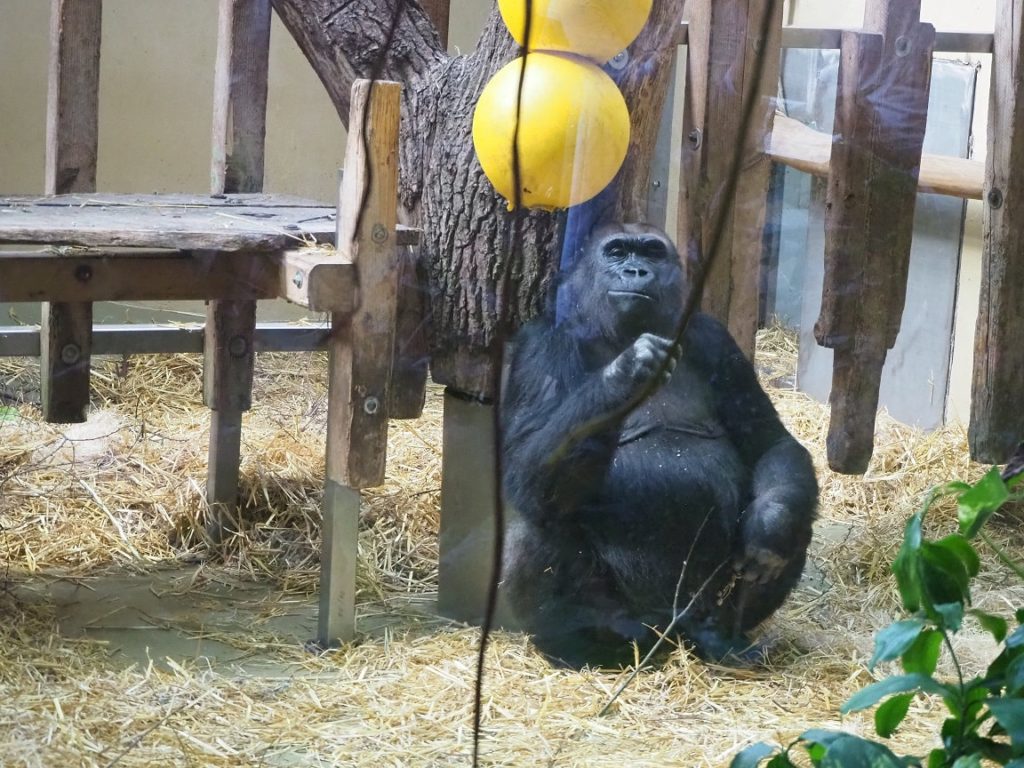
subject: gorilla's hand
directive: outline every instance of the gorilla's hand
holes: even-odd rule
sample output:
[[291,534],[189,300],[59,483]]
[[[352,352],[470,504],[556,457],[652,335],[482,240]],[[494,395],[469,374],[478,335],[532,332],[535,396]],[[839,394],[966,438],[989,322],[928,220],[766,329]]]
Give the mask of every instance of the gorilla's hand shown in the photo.
[[673,341],[650,333],[644,333],[637,338],[631,346],[626,349],[603,370],[604,380],[613,391],[624,397],[629,397],[648,384],[663,369],[662,383],[669,380],[679,358],[679,351]]
[[745,511],[741,524],[741,547],[735,566],[743,580],[759,584],[767,584],[778,578],[791,560],[791,549],[799,546],[791,523],[794,513],[782,503],[761,497],[755,499]]

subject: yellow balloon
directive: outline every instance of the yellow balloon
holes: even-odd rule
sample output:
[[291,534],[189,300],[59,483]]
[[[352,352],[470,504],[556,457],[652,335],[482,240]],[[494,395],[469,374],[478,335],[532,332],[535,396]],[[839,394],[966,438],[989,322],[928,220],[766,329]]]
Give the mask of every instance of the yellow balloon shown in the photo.
[[530,41],[525,41],[527,0],[499,0],[499,7],[502,17],[515,40],[532,51],[550,51],[574,53],[604,63],[628,46],[638,35],[645,25],[652,6],[652,0],[532,0],[531,11]]
[[[596,195],[614,178],[626,155],[630,133],[630,120],[626,104],[617,86],[599,67],[583,58],[532,52],[526,56],[518,139],[522,205],[549,210],[582,203]],[[485,87],[477,103],[473,123],[473,142],[483,170],[498,192],[509,201],[509,209],[514,208],[513,147],[519,80],[525,58],[518,58],[498,71]]]

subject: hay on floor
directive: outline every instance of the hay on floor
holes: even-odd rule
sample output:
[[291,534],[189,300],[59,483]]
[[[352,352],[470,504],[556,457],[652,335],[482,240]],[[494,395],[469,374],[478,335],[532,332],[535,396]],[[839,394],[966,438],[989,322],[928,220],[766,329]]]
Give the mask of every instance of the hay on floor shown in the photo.
[[[907,517],[931,485],[953,478],[974,479],[985,469],[968,463],[965,432],[957,426],[925,435],[880,415],[875,455],[865,478],[836,476],[824,464],[827,408],[792,389],[796,340],[775,329],[759,336],[759,370],[789,428],[812,450],[820,474],[822,506],[808,575],[790,603],[764,628],[769,661],[755,670],[716,669],[677,651],[665,667],[641,673],[604,717],[597,715],[624,674],[552,670],[517,634],[497,633],[487,659],[484,765],[647,766],[724,766],[741,746],[758,739],[786,742],[807,727],[840,727],[870,735],[870,713],[838,721],[838,705],[872,678],[864,668],[875,631],[898,616],[898,601],[888,569]],[[259,674],[190,657],[123,666],[102,642],[60,635],[52,603],[23,601],[10,592],[0,594],[0,764],[33,766],[468,765],[476,630],[448,625],[405,622],[356,646],[316,657],[258,624],[225,640],[273,663],[276,672]],[[172,565],[196,567],[196,579],[226,577],[270,584],[280,600],[307,599],[316,590],[326,405],[323,355],[263,355],[258,358],[254,407],[244,420],[241,532],[210,562],[201,536],[208,414],[201,404],[201,361],[193,356],[137,357],[97,365],[92,419],[85,425],[65,427],[43,424],[30,402],[0,412],[0,552],[8,585],[117,572],[141,578]],[[365,494],[360,540],[358,599],[363,605],[436,592],[441,440],[440,392],[431,388],[422,420],[392,423],[387,483]],[[942,705],[923,699],[916,701],[893,747],[922,754],[934,743]],[[978,602],[998,610],[1023,603],[1024,593],[987,557],[991,578]],[[0,393],[34,392],[38,386],[33,361],[0,360]],[[984,666],[991,649],[982,635],[967,632],[958,644],[968,671]],[[993,532],[1019,551],[1021,539],[1013,524],[997,524]],[[936,531],[955,524],[951,508],[940,508],[932,518]]]

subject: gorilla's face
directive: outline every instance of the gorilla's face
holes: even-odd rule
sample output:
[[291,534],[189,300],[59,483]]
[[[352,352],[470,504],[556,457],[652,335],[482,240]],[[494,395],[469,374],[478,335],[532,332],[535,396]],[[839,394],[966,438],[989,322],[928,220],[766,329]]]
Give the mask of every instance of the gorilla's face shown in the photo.
[[580,316],[577,320],[590,327],[597,326],[605,337],[622,341],[632,340],[645,331],[668,336],[673,330],[680,311],[682,287],[682,271],[675,248],[664,233],[653,227],[637,224],[604,226],[594,232],[573,276],[574,293],[582,299],[576,309]]

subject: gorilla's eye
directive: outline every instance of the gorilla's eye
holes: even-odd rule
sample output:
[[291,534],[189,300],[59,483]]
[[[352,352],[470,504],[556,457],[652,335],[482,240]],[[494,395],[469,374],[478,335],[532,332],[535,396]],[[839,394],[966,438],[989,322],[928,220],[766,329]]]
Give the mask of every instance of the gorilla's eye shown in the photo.
[[659,240],[650,240],[645,243],[643,249],[645,255],[651,259],[660,259],[668,257],[668,250],[665,244]]
[[618,240],[616,240],[607,244],[604,251],[606,256],[612,259],[623,259],[626,255],[626,248],[623,242]]

